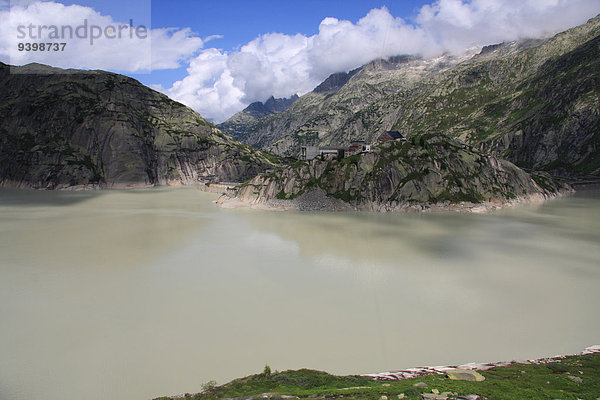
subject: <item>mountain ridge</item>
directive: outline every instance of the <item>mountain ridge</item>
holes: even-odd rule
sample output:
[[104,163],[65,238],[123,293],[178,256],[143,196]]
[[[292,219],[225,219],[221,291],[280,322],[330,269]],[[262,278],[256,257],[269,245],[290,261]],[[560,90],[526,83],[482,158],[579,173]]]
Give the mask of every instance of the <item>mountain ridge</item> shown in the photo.
[[196,183],[202,181],[241,182],[271,168],[279,162],[276,158],[233,140],[192,110],[126,76],[103,71],[64,70],[39,64],[16,67],[0,63],[0,185],[7,186],[56,189],[75,186],[94,187],[122,187]]
[[[429,60],[415,59],[396,64],[394,68],[373,68],[374,61],[362,67],[336,92],[328,97],[312,92],[303,96],[285,112],[261,119],[243,141],[280,155],[297,156],[301,145],[347,145],[354,140],[373,142],[378,135],[388,130],[399,130],[408,136],[434,132],[444,133],[529,169],[540,169],[559,175],[600,174],[598,159],[598,108],[593,101],[600,93],[598,82],[598,48],[595,41],[600,35],[600,16],[595,16],[585,24],[545,39],[529,39],[486,46],[476,53],[466,54],[459,60],[445,59],[446,55]],[[540,98],[546,98],[547,124],[540,120],[533,110]],[[551,104],[558,99],[571,99],[562,111]],[[552,112],[556,115],[568,113],[575,117],[564,116],[564,121],[550,121]],[[583,123],[586,132],[579,134],[573,130],[579,122]],[[536,143],[544,143],[545,155],[534,149]],[[562,92],[554,97],[541,95],[551,90]],[[569,70],[575,68],[585,72],[569,75]],[[577,145],[573,150],[565,149],[570,141]],[[569,87],[578,89],[576,97],[571,96]],[[520,121],[520,127],[515,126],[514,121]],[[530,108],[532,113],[521,115]],[[537,88],[542,83],[546,88]]]
[[[583,25],[544,40],[526,40],[493,45],[461,59],[451,59],[446,55],[431,60],[403,59],[392,67],[381,60],[364,66],[333,94],[325,97],[314,91],[302,97],[285,112],[271,117],[267,131],[258,132],[272,141],[264,147],[278,154],[294,156],[301,145],[348,146],[354,139],[373,144],[383,131],[394,130],[403,133],[409,141],[374,144],[370,150],[347,158],[322,156],[310,161],[289,164],[269,174],[260,174],[238,190],[236,194],[221,198],[224,207],[237,204],[257,207],[293,209],[402,211],[412,209],[463,209],[492,208],[516,202],[553,197],[571,190],[555,182],[550,175],[600,175],[600,15]],[[283,125],[290,128],[279,132],[274,129]]]
[[264,103],[260,102],[255,102],[250,104],[245,110],[250,112],[254,117],[259,118],[268,115],[285,111],[288,108],[300,97],[296,94],[288,98],[277,98],[277,99],[272,96],[266,101]]
[[[427,60],[414,56],[403,56],[393,57],[387,60],[375,60],[343,75],[333,74],[317,87],[322,89],[310,92],[302,96],[284,112],[267,116],[251,123],[246,127],[236,127],[245,132],[245,136],[236,136],[245,143],[283,156],[295,156],[297,152],[290,151],[290,145],[278,143],[283,132],[294,132],[293,144],[299,152],[299,144],[316,142],[319,136],[334,129],[373,101],[387,95],[411,88],[421,77],[434,75],[463,60],[464,56],[445,55],[434,59]],[[229,133],[226,122],[220,126]],[[407,66],[403,71],[394,66]],[[340,89],[336,86],[345,81]],[[383,88],[381,84],[385,79],[386,84]]]

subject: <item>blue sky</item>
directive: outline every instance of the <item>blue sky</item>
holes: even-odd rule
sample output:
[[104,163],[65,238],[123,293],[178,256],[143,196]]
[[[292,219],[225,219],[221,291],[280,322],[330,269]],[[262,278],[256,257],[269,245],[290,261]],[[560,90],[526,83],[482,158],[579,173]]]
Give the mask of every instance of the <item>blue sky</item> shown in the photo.
[[[201,37],[216,35],[223,36],[208,43],[211,47],[215,47],[232,52],[261,34],[277,32],[292,35],[299,33],[309,36],[316,34],[320,23],[326,16],[356,22],[374,8],[387,7],[392,15],[409,19],[413,18],[421,7],[433,1],[427,0],[306,0],[302,1],[246,0],[199,1],[187,0],[152,0],[151,5],[151,28],[190,28]],[[66,5],[76,4],[90,7],[119,21],[128,21],[131,17],[138,23],[145,24],[149,1],[143,0],[72,0],[60,2]],[[177,69],[167,70],[156,70],[149,74],[127,73],[147,85],[158,84],[164,87],[170,87],[172,83],[186,76],[186,66]]]
[[[581,24],[600,13],[600,0],[299,0],[295,1],[241,0],[221,0],[201,1],[179,0],[13,0],[0,0],[0,61],[17,65],[38,62],[64,68],[102,69],[129,75],[189,106],[213,122],[221,122],[255,101],[266,101],[270,96],[285,97],[309,92],[332,73],[348,71],[376,59],[405,54],[435,57],[445,53],[462,54],[467,50],[476,51],[481,46],[519,39],[545,37]],[[65,52],[19,52],[15,36],[19,26],[33,22],[40,26],[52,25],[77,27],[84,21],[104,29],[129,23],[151,27],[150,40],[139,38],[100,38],[93,44],[82,38],[70,40]]]
[[412,17],[419,7],[429,2],[425,0],[411,0],[407,1],[397,0],[319,0],[287,1],[257,0],[251,1],[225,0],[223,1],[181,1],[167,2],[153,1],[152,6],[153,25],[157,27],[180,26],[188,26],[203,35],[220,34],[224,36],[217,44],[228,50],[246,43],[260,34],[275,32],[290,34],[301,33],[307,35],[317,34],[319,23],[326,17],[334,17],[355,22],[364,16],[372,9],[386,6],[395,16]]

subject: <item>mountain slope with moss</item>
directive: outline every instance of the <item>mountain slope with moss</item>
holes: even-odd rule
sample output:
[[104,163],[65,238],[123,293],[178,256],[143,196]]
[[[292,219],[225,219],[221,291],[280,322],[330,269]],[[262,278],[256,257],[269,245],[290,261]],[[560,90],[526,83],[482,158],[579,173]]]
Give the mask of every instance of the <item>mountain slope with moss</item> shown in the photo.
[[524,168],[545,171],[559,175],[600,175],[600,17],[596,17],[584,25],[560,34],[540,44],[523,42],[507,43],[490,48],[444,75],[440,81],[433,82],[409,100],[395,97],[389,101],[394,105],[395,121],[391,128],[417,135],[432,130],[444,132],[469,144],[481,147]]
[[246,119],[246,125],[242,117],[245,113],[238,114],[219,126],[226,132],[233,134],[240,140],[255,147],[268,150],[276,155],[297,156],[301,144],[326,143],[329,135],[351,120],[356,114],[376,101],[396,93],[410,90],[421,81],[447,70],[468,58],[469,54],[458,57],[447,55],[427,60],[414,56],[399,56],[384,60],[376,60],[350,72],[333,74],[311,92],[299,98],[284,112],[276,113],[257,119]]
[[278,164],[278,159],[234,140],[209,123],[194,111],[143,85],[133,79],[117,74],[101,71],[62,70],[37,64],[19,67],[0,64],[0,185],[21,187],[56,188],[75,186],[116,187],[174,184],[189,184],[205,179],[232,182],[242,182]]
[[386,130],[397,130],[409,137],[435,132],[449,136],[508,160],[523,168],[570,176],[600,175],[600,15],[584,24],[547,39],[533,39],[487,46],[477,54],[467,54],[458,60],[445,56],[431,60],[406,57],[372,63],[364,67],[333,92],[325,93],[312,92],[302,97],[285,112],[261,119],[245,140],[281,155],[298,156],[301,144],[330,145],[347,145],[356,140],[372,142]]

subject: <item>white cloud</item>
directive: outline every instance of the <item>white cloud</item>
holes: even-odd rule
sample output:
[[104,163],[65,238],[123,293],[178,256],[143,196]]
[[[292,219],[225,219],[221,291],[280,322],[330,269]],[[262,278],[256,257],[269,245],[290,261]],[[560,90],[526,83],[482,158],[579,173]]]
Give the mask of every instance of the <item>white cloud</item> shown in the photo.
[[215,49],[204,49],[189,65],[188,76],[165,91],[170,96],[190,106],[209,119],[222,121],[254,101],[265,101],[269,96],[285,97],[310,91],[330,74],[355,68],[374,59],[404,54],[421,54],[425,56],[435,56],[447,51],[458,53],[468,48],[528,37],[539,37],[575,26],[600,13],[600,2],[596,0],[440,0],[421,8],[413,24],[392,16],[386,8],[374,9],[356,23],[329,17],[321,21],[318,34],[309,37],[297,34],[293,36],[275,33],[261,35],[236,51],[226,52]]
[[153,69],[170,69],[187,65],[188,75],[168,88],[155,85],[157,89],[190,106],[207,118],[221,122],[254,101],[265,101],[269,96],[285,97],[310,91],[332,73],[353,69],[374,59],[404,54],[420,54],[427,57],[449,52],[458,53],[472,47],[529,37],[537,37],[557,32],[582,23],[600,12],[600,0],[438,0],[421,8],[413,22],[393,17],[386,8],[374,9],[356,23],[329,17],[321,22],[318,33],[312,36],[272,33],[261,35],[235,51],[227,52],[214,48],[202,49],[208,41],[220,36],[212,36],[202,39],[186,28],[152,29],[149,40],[134,37],[117,40],[101,37],[91,47],[88,39],[68,40],[66,52],[18,52],[16,35],[18,25],[54,26],[79,26],[87,19],[88,24],[105,28],[111,25],[118,26],[123,24],[90,8],[76,5],[66,6],[54,1],[26,0],[0,0],[0,61],[19,65],[34,61],[66,68],[106,69],[127,72],[141,72]]
[[[204,46],[204,41],[188,29],[154,29],[144,33],[144,29],[135,24],[136,31],[127,26],[128,22],[115,21],[112,17],[100,14],[92,8],[76,5],[66,6],[60,3],[50,1],[12,0],[10,10],[4,3],[0,3],[0,40],[0,60],[16,65],[37,62],[65,68],[107,69],[128,72],[148,72],[152,69],[167,69],[181,67]],[[32,42],[66,42],[66,47],[60,51],[19,51],[18,45]],[[87,37],[77,38],[78,31],[81,36]]]
[[466,3],[460,0],[439,0],[433,4],[424,6],[416,19],[417,24],[428,36],[433,41],[444,49],[453,52],[462,51],[466,46],[491,44],[506,41],[544,36],[558,32],[583,23],[600,12],[600,3],[596,0],[473,0]]
[[191,62],[188,71],[188,76],[181,81],[176,82],[169,90],[163,91],[168,94],[177,93],[177,96],[172,97],[198,111],[202,115],[211,117],[232,114],[244,106],[242,100],[244,93],[234,85],[233,78],[228,66],[228,55],[216,49],[207,49]]

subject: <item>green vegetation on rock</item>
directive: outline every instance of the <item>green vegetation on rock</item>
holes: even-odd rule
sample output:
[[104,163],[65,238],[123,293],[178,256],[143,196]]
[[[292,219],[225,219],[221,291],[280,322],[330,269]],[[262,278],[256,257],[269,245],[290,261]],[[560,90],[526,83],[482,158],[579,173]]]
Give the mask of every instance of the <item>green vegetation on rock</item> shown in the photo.
[[505,202],[534,195],[546,197],[555,195],[563,188],[549,176],[539,172],[533,177],[511,163],[480,152],[461,142],[440,134],[430,133],[413,137],[407,142],[387,142],[373,147],[371,153],[364,153],[341,159],[328,156],[320,157],[309,162],[298,161],[280,168],[268,174],[262,174],[250,181],[248,185],[239,188],[237,196],[243,200],[252,203],[271,203],[275,200],[295,200],[316,191],[329,198],[339,200],[350,208],[362,210],[391,210],[414,205],[440,204],[479,203],[491,201]]
[[[600,353],[586,355],[574,356],[551,360],[546,363],[514,364],[478,372],[486,379],[482,381],[453,380],[444,375],[431,375],[397,381],[374,380],[363,376],[334,376],[321,371],[305,370],[277,372],[269,374],[263,373],[236,380],[221,386],[212,387],[202,393],[196,394],[187,394],[184,398],[194,400],[205,400],[235,398],[258,399],[265,398],[278,399],[294,397],[302,399],[353,399],[380,400],[384,396],[391,400],[401,399],[418,400],[434,397],[435,392],[439,394],[448,393],[448,399],[455,399],[460,396],[477,395],[490,400],[513,400],[518,399],[537,400],[556,399],[569,400],[598,398],[600,394]],[[156,400],[171,400],[168,396]]]

